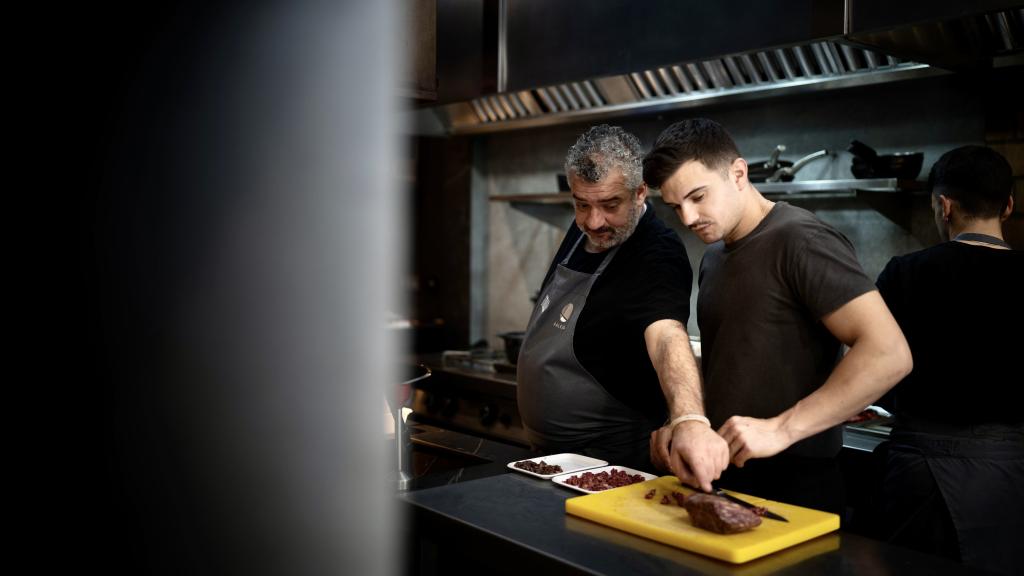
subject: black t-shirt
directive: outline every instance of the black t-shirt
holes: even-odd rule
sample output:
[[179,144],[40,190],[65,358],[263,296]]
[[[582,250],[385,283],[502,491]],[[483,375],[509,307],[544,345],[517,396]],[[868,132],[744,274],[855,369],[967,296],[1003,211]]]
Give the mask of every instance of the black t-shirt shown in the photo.
[[[684,246],[676,233],[655,216],[653,207],[649,203],[634,232],[621,246],[608,266],[596,281],[588,297],[574,336],[573,348],[579,362],[605,389],[623,403],[641,412],[653,422],[661,423],[667,417],[667,408],[657,375],[647,351],[644,330],[655,321],[665,319],[677,320],[685,326],[688,319],[692,273]],[[592,274],[610,251],[587,253],[582,240],[567,265],[571,269]],[[556,266],[564,259],[582,233],[573,222],[561,244],[544,281],[544,286],[549,282]]]
[[[732,415],[766,418],[778,415],[820,387],[830,375],[838,359],[840,344],[820,320],[855,298],[874,289],[873,283],[863,272],[849,239],[805,210],[780,201],[748,235],[728,247],[721,241],[709,246],[701,262],[697,313],[701,335],[705,406],[713,427],[717,429]],[[841,429],[835,427],[792,445],[785,453],[799,456],[832,457],[841,449]]]
[[877,280],[878,289],[904,332],[912,352],[914,365],[913,371],[887,395],[894,403],[884,402],[895,414],[898,421],[910,419],[960,425],[1024,422],[1024,410],[1016,400],[1022,389],[1020,358],[1024,350],[1024,337],[1021,330],[1024,325],[1024,252],[994,249],[957,242],[947,242],[917,252],[891,259]]

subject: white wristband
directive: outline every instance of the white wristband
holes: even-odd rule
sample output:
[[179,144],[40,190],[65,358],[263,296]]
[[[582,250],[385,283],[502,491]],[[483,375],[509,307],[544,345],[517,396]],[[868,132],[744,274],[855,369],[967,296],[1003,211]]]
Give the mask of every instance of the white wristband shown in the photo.
[[687,421],[699,421],[710,427],[710,423],[709,419],[702,415],[696,414],[686,414],[671,420],[666,426],[673,428],[680,423]]

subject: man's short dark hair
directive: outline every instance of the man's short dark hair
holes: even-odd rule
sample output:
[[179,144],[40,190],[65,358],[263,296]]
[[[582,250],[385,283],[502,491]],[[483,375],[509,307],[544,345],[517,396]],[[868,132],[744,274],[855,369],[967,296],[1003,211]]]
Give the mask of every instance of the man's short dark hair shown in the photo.
[[659,188],[685,163],[696,160],[711,170],[726,169],[740,154],[736,144],[726,130],[715,121],[703,117],[685,120],[672,124],[659,135],[652,149],[645,157],[643,163],[643,173],[644,181],[653,188]]
[[960,147],[947,152],[940,157],[931,168],[928,180],[929,189],[936,195],[940,194],[957,201],[966,218],[981,218],[985,219],[998,217],[1006,207],[1012,192],[1013,182],[1012,170],[1008,162],[1001,154],[985,146],[970,145]]

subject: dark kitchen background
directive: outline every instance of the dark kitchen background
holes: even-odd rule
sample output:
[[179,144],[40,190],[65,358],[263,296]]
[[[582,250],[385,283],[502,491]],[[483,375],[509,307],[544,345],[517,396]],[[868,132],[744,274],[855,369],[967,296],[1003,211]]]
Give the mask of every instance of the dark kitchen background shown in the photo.
[[[578,2],[451,2],[437,1],[437,95],[413,115],[416,135],[411,153],[416,168],[416,245],[412,286],[419,324],[428,326],[417,341],[420,349],[464,348],[481,340],[501,348],[500,333],[525,329],[534,296],[573,213],[569,200],[553,198],[567,149],[588,125],[614,123],[634,132],[647,148],[666,125],[687,117],[708,116],[727,126],[748,161],[765,160],[780,143],[787,148],[781,157],[794,161],[823,148],[831,153],[796,172],[795,182],[852,180],[850,142],[857,139],[883,154],[913,152],[924,154],[918,174],[879,191],[856,188],[857,183],[809,193],[783,187],[768,197],[806,207],[850,237],[866,272],[874,278],[891,258],[938,242],[924,182],[932,164],[944,151],[966,144],[987,144],[1008,157],[1016,175],[1016,212],[1004,227],[1008,242],[1019,250],[1024,242],[1024,113],[1018,101],[1024,82],[1021,53],[1024,30],[1020,8],[1012,3],[901,2],[898,10],[884,2],[786,2],[737,5],[669,2],[604,2],[598,7]],[[696,271],[705,246],[680,226],[677,218],[655,199],[661,218],[678,230]],[[698,336],[695,313],[691,311],[690,334]]]

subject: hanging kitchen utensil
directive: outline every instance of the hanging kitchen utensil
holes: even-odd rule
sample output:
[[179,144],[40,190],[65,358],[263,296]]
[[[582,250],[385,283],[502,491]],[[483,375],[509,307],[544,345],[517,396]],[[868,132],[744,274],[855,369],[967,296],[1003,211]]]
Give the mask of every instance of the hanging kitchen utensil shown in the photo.
[[814,160],[831,155],[828,150],[822,149],[806,156],[798,160],[791,166],[785,166],[777,168],[775,172],[764,181],[768,182],[788,182],[793,180],[796,173],[807,164]]
[[795,162],[779,158],[780,154],[786,151],[786,146],[779,144],[773,151],[767,161],[748,162],[748,180],[755,183],[764,182],[789,182],[793,180],[796,173],[808,163],[812,161],[830,155],[828,151],[823,149],[806,156]]
[[779,144],[772,152],[767,161],[748,162],[748,179],[752,182],[763,182],[770,177],[780,168],[793,166],[793,161],[779,159],[780,154],[786,150],[786,145]]
[[909,180],[915,179],[920,172],[923,162],[923,152],[906,152],[880,155],[872,148],[857,140],[852,140],[847,150],[854,155],[851,165],[851,171],[855,178],[861,179],[872,178],[895,178]]

